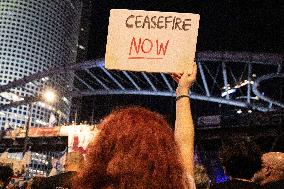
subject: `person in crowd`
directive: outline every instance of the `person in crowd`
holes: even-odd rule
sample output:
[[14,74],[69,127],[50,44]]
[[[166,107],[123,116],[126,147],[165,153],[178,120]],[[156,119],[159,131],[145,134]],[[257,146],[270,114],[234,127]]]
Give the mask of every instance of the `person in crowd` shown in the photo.
[[207,172],[204,166],[199,164],[195,164],[194,167],[194,178],[196,186],[197,189],[209,189],[210,187],[210,180],[208,176]]
[[220,152],[220,159],[223,166],[226,174],[230,177],[230,180],[223,183],[215,184],[210,188],[219,189],[217,188],[224,189],[228,188],[233,189],[238,189],[243,188],[241,189],[252,188],[258,188],[258,185],[253,182],[252,179],[255,173],[261,169],[261,152],[258,146],[254,142],[244,138],[234,138],[230,140],[224,140]]
[[159,114],[142,107],[133,106],[116,110],[106,117],[100,124],[100,131],[95,140],[90,143],[87,150],[86,163],[75,179],[72,187],[77,189],[110,188],[177,188],[181,189],[186,188],[195,188],[193,177],[193,150],[194,132],[192,119],[190,109],[189,89],[195,80],[196,74],[196,65],[194,64],[192,73],[185,72],[183,75],[176,74],[172,76],[178,81],[176,106],[177,110],[175,134],[171,129],[165,119]]
[[9,149],[8,149],[0,155],[0,164],[9,164],[13,165],[10,167],[12,168],[14,173],[20,172],[24,172],[25,169],[30,162],[31,160],[31,151],[27,151],[24,155],[22,159],[18,160],[19,159],[13,159],[9,158],[8,154]]
[[261,170],[256,173],[253,179],[254,181],[259,183],[261,186],[261,188],[282,189],[284,188],[284,153],[280,152],[270,152],[263,154],[261,159],[262,161],[262,166]]
[[84,158],[82,154],[78,152],[69,152],[71,153],[67,153],[64,166],[65,171],[63,173],[45,178],[46,177],[35,177],[32,182],[31,187],[33,189],[56,189],[61,188],[68,189],[72,188],[72,180],[73,178],[82,167],[84,162]]
[[7,185],[8,185],[10,180],[13,175],[13,171],[11,167],[9,166],[5,166],[1,165],[0,168],[0,189],[5,189]]

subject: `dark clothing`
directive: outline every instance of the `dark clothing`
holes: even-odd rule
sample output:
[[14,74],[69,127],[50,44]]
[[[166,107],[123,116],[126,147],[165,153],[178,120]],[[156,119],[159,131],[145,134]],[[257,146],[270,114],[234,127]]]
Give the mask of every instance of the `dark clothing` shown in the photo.
[[226,182],[215,184],[214,184],[209,188],[212,189],[258,189],[259,187],[258,185],[252,182],[243,181],[234,179],[231,180]]
[[34,178],[34,180],[32,184],[32,189],[71,189],[72,187],[72,179],[75,175],[76,177],[76,172],[70,171],[71,172],[62,173],[54,176],[48,177],[38,177]]
[[266,184],[260,187],[262,189],[284,189],[284,180],[279,180],[281,181],[271,182]]

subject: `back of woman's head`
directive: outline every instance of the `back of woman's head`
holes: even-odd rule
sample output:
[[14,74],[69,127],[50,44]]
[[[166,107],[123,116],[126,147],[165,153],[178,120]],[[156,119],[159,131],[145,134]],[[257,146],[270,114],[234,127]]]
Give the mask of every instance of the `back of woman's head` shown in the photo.
[[208,175],[207,172],[206,168],[202,165],[198,164],[195,164],[194,167],[194,178],[196,186],[199,189],[209,189],[210,187],[210,180]]
[[256,173],[261,167],[261,152],[260,148],[256,145],[256,143],[248,139],[244,138],[232,138],[234,139],[229,139],[222,141],[224,142],[221,148],[220,153],[221,162],[222,164],[225,168],[227,174],[232,177],[236,178],[251,179],[255,172]]
[[74,185],[77,188],[124,188],[182,188],[182,167],[179,159],[177,148],[172,131],[165,120],[161,115],[140,107],[130,107],[115,111],[105,118],[100,126],[101,130],[98,136],[88,147],[87,162],[84,168],[79,174]]
[[2,182],[5,187],[7,185],[10,180],[11,176],[13,176],[13,170],[10,166],[0,165],[0,182]]

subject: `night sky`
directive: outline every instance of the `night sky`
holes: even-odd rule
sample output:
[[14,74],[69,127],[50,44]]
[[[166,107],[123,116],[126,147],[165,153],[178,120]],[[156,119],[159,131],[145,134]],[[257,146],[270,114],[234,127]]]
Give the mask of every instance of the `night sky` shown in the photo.
[[[284,6],[283,1],[269,0],[250,0],[244,1],[222,0],[211,1],[207,0],[198,1],[188,0],[169,1],[165,0],[154,1],[150,0],[119,0],[94,0],[91,15],[87,59],[103,58],[105,54],[109,11],[116,8],[125,9],[173,12],[195,13],[200,14],[200,23],[197,47],[197,51],[213,50],[214,51],[238,51],[268,53],[276,53],[283,54],[284,51],[283,28],[284,19],[283,14]],[[78,108],[79,120],[98,120],[106,114],[110,112],[113,107],[134,104],[145,106],[163,114],[168,118],[169,122],[173,123],[174,104],[175,102],[173,98],[165,97],[109,96],[101,97],[98,96],[94,97],[85,97],[82,99],[74,99],[75,103],[81,104]],[[194,117],[211,114],[218,114],[222,113],[223,109],[219,108],[219,105],[207,102],[193,101],[192,105]],[[211,111],[202,111],[206,109]]]
[[88,57],[91,59],[100,57],[104,57],[106,41],[109,13],[110,9],[120,8],[125,9],[159,11],[178,12],[193,13],[200,14],[200,23],[197,47],[197,51],[212,50],[261,52],[274,53],[283,53],[284,42],[283,37],[283,27],[284,19],[283,15],[284,5],[283,1],[279,0],[249,0],[245,1],[221,0],[211,1],[213,0],[201,0],[203,1],[185,0],[172,1],[166,0],[158,0],[154,1],[150,0],[119,0],[103,0],[105,1],[95,0],[92,11]]

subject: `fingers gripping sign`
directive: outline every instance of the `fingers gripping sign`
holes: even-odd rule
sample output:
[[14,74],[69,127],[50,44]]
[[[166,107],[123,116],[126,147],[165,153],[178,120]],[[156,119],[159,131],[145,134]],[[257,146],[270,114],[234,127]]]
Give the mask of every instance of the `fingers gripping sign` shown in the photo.
[[197,66],[196,63],[193,63],[191,69],[186,69],[182,74],[172,73],[171,75],[174,80],[178,83],[177,91],[177,95],[188,95],[189,90],[193,84],[196,79],[197,70]]

